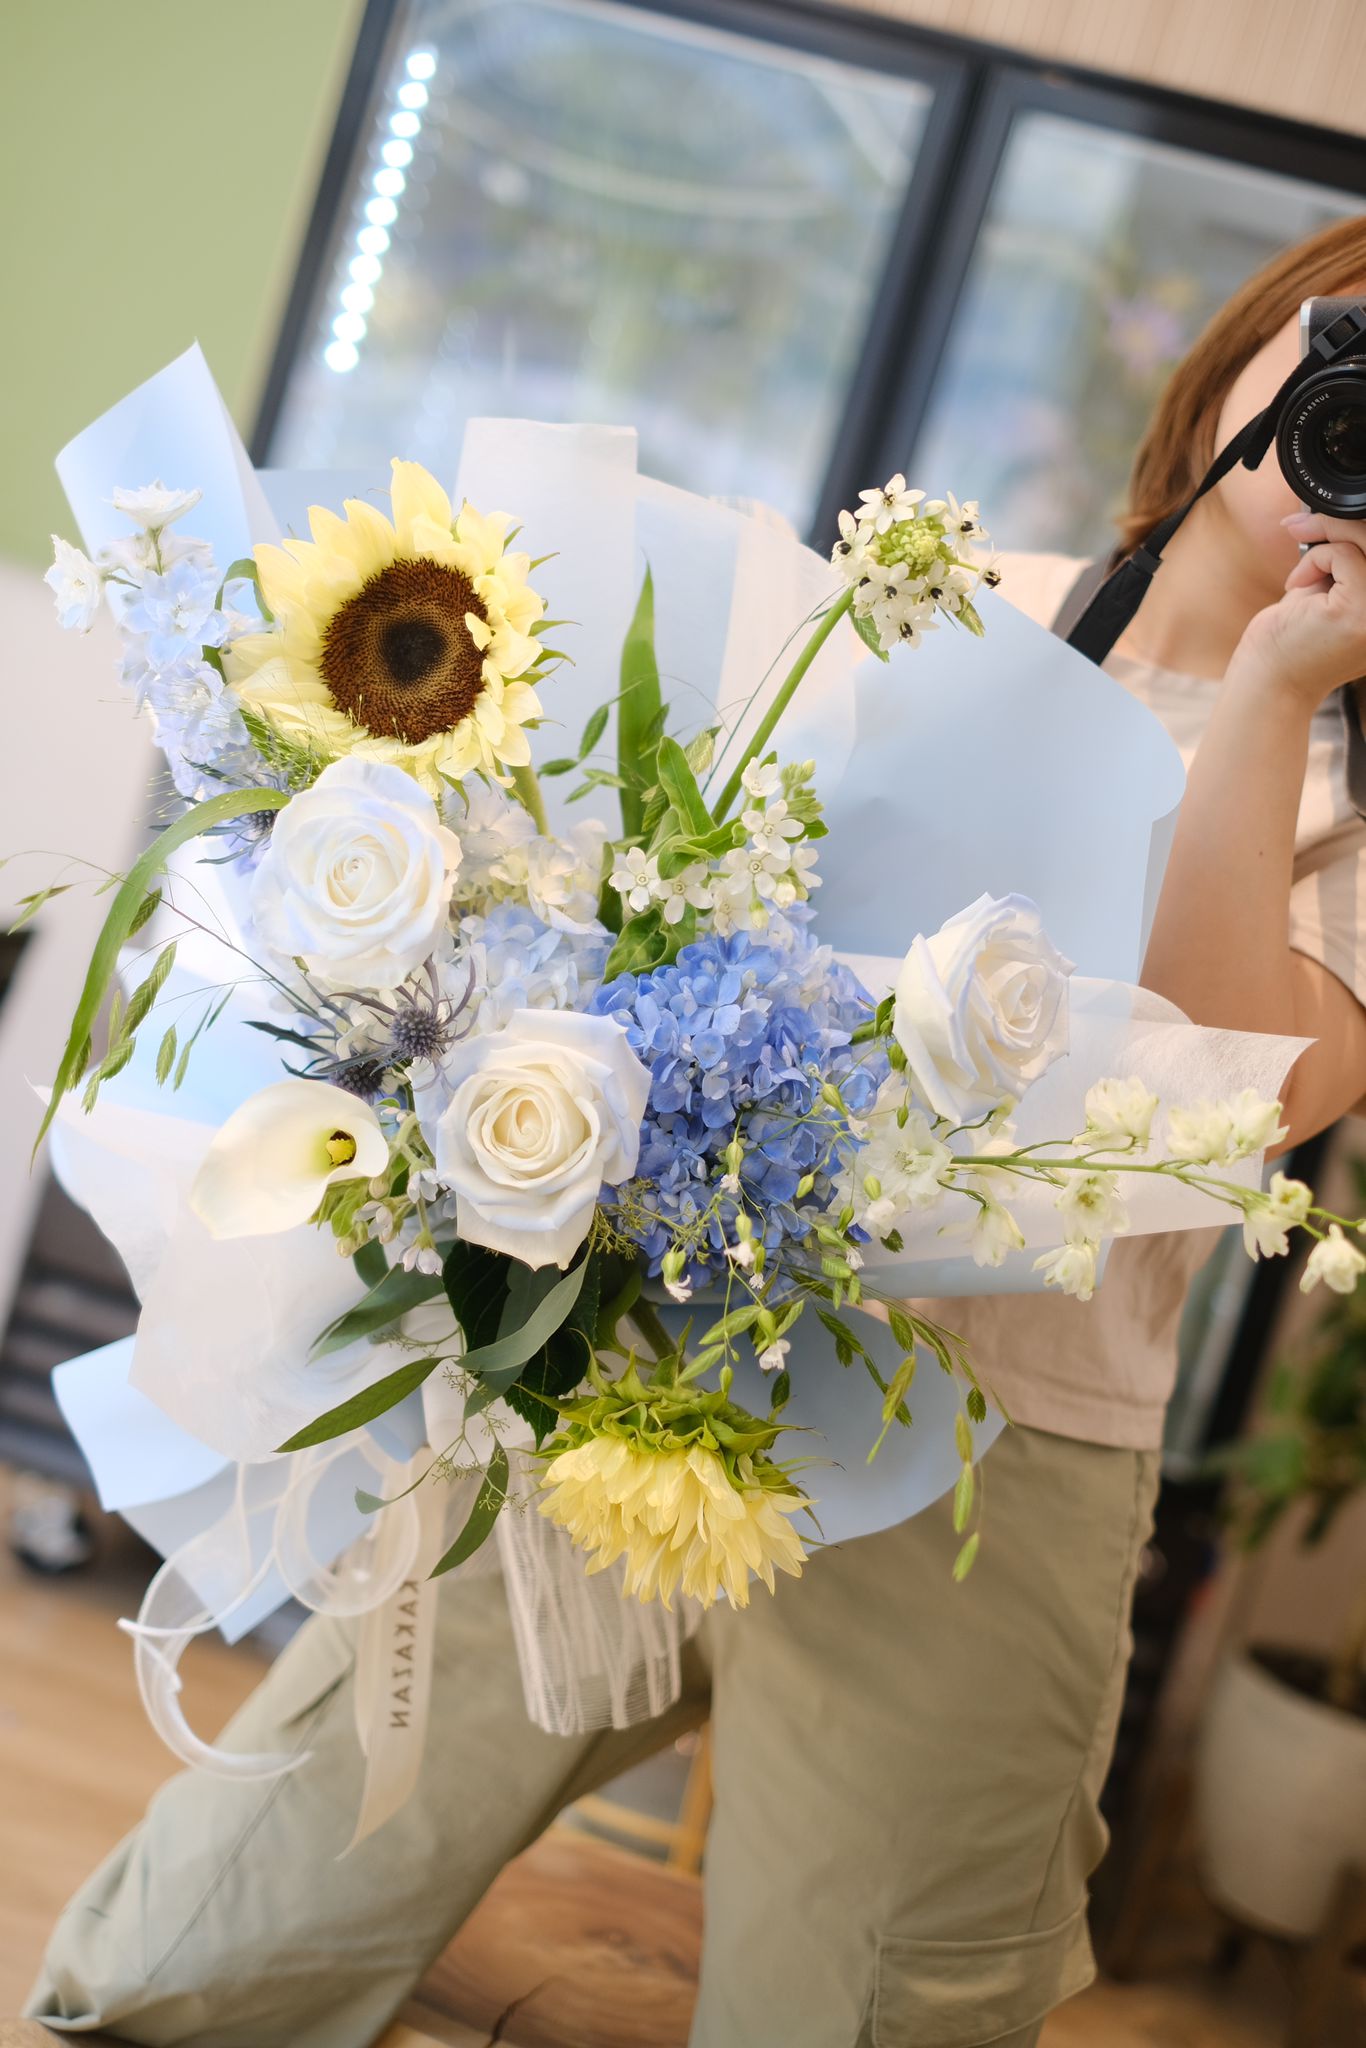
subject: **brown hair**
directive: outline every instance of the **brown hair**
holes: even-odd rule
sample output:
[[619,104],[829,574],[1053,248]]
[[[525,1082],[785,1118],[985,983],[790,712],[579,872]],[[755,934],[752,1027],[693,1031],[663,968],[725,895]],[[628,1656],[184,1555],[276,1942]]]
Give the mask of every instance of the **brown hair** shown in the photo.
[[1297,311],[1306,296],[1351,296],[1366,288],[1366,215],[1357,215],[1333,224],[1280,254],[1248,280],[1212,319],[1168,380],[1137,453],[1131,473],[1127,509],[1117,520],[1120,554],[1127,554],[1191,495],[1214,457],[1217,422],[1230,389],[1249,361]]

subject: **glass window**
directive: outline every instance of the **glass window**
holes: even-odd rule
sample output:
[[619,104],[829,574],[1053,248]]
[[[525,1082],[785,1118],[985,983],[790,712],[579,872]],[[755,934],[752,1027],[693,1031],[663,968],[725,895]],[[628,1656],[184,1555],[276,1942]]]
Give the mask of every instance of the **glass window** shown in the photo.
[[307,339],[290,377],[269,455],[273,463],[306,469],[369,463],[402,451],[446,475],[470,414],[635,423],[645,471],[698,491],[763,496],[804,529],[818,494],[933,97],[928,85],[597,0],[412,0],[372,98]]
[[932,490],[952,488],[980,499],[994,539],[1001,547],[1091,555],[1113,539],[1109,521],[1122,502],[1132,457],[1164,379],[1207,321],[1237,287],[1278,250],[1336,219],[1361,210],[1362,198],[1048,114],[1018,116],[1003,156],[914,455],[915,481]]

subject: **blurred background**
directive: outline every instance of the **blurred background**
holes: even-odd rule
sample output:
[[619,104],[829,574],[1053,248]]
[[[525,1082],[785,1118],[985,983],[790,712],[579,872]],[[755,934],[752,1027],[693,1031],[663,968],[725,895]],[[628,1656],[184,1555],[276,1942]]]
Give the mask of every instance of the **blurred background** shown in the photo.
[[[0,911],[52,878],[51,848],[118,868],[137,842],[151,761],[110,668],[54,627],[41,578],[51,530],[71,531],[51,459],[72,434],[197,337],[258,463],[326,470],[403,452],[449,477],[465,419],[481,412],[635,423],[645,471],[697,491],[764,496],[821,547],[857,487],[894,470],[979,497],[999,546],[1092,555],[1106,547],[1134,447],[1162,382],[1216,307],[1275,251],[1366,203],[1366,49],[1359,0],[1132,0],[887,1],[878,9],[746,0],[240,0],[227,12],[196,0],[7,9],[0,35],[0,162],[8,191],[0,632],[7,733],[0,764],[2,846],[36,850],[0,872]],[[1203,1273],[1189,1312],[1158,1527],[1138,1595],[1135,1662],[1107,1804],[1115,1840],[1097,1889],[1096,1930],[1109,1978],[1050,2025],[1050,2044],[1361,2042],[1360,1945],[1366,1934],[1366,1720],[1342,1674],[1366,1625],[1366,1329],[1349,1311],[1325,1327],[1282,1262],[1251,1267],[1233,1245]],[[0,2013],[16,2009],[48,1920],[164,1772],[109,1617],[135,1601],[151,1555],[96,1511],[47,1386],[51,1364],[129,1330],[136,1311],[114,1257],[29,1160],[34,1081],[48,1072],[102,906],[75,890],[0,945],[0,1503],[6,1514],[0,1752],[18,1787],[0,1868]],[[611,1970],[573,1920],[572,1895],[621,1896],[653,1930],[631,1967],[658,1970],[659,2044],[685,2039],[706,1786],[705,1742],[595,1801],[545,1854],[564,1881],[567,1952],[602,1990]],[[451,1964],[421,2023],[454,2041],[519,1995],[511,1907]],[[571,2036],[550,1992],[522,2008],[523,2042],[628,2048],[603,2003]],[[1300,1163],[1351,1209],[1366,1130],[1350,1122]],[[247,1691],[269,1645],[202,1652],[205,1717]],[[1240,1463],[1258,1545],[1235,1542],[1215,1452]],[[80,1698],[92,1673],[118,1737],[83,1743]],[[1259,1836],[1246,1820],[1255,1786],[1271,1801]],[[621,1844],[653,1862],[622,1877]]]

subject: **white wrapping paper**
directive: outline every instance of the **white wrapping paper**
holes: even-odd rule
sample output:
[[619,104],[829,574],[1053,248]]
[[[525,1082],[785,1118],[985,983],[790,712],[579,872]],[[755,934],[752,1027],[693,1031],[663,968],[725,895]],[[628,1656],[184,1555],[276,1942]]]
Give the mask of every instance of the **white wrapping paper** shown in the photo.
[[[876,994],[910,940],[983,891],[1032,894],[1053,940],[1075,960],[1072,1050],[1021,1105],[1020,1134],[1079,1130],[1085,1085],[1103,1073],[1138,1074],[1165,1100],[1188,1101],[1249,1085],[1274,1096],[1300,1043],[1204,1032],[1127,988],[1138,970],[1183,781],[1178,753],[1158,722],[1119,686],[1003,601],[984,595],[985,640],[946,627],[884,666],[844,627],[820,651],[778,735],[784,758],[814,758],[832,832],[821,846],[820,932],[864,956],[859,969]],[[248,1028],[260,1002],[243,990],[201,1048],[179,1096],[155,1095],[141,1059],[105,1089],[93,1118],[64,1105],[54,1149],[60,1174],[125,1256],[144,1305],[131,1360],[118,1346],[63,1370],[60,1398],[108,1498],[178,1558],[139,1640],[140,1676],[167,1739],[205,1760],[174,1706],[174,1659],[219,1596],[228,1633],[292,1581],[321,1607],[344,1599],[357,1516],[327,1507],[345,1463],[328,1463],[282,1514],[280,1441],[398,1361],[392,1348],[365,1344],[309,1365],[310,1340],[362,1291],[351,1269],[314,1230],[238,1242],[211,1241],[186,1209],[185,1189],[212,1130],[239,1100],[279,1072],[271,1043]],[[713,794],[838,580],[828,563],[769,522],[638,476],[632,431],[483,420],[470,423],[452,480],[483,511],[513,511],[531,554],[552,556],[535,574],[572,664],[542,690],[548,715],[575,741],[590,712],[617,692],[621,644],[647,563],[654,569],[659,667],[677,731],[724,721],[733,731],[713,771]],[[58,467],[89,548],[121,530],[107,502],[115,485],[163,481],[205,491],[185,528],[213,539],[222,566],[280,530],[302,530],[308,501],[339,496],[326,479],[254,476],[197,348],[141,387],[63,451]],[[579,1727],[655,1711],[671,1696],[688,1619],[636,1616],[536,1515],[502,1517],[498,1541],[531,1711],[544,1727]],[[865,1535],[916,1513],[953,1484],[958,1465],[950,1427],[962,1390],[933,1369],[918,1376],[912,1431],[893,1430],[871,1470],[864,1461],[879,1424],[875,1389],[833,1363],[826,1333],[809,1317],[793,1331],[791,1420],[821,1432],[812,1484],[829,1541]],[[869,1260],[877,1285],[905,1296],[1037,1287],[1033,1248],[1058,1241],[1047,1197],[1011,1197],[1031,1249],[995,1274],[978,1270],[938,1216],[908,1232],[905,1252]],[[400,1469],[445,1420],[428,1400],[385,1417],[355,1455]],[[1129,1191],[1136,1230],[1182,1227],[1211,1220],[1203,1199],[1157,1182]],[[182,946],[178,971],[212,985],[240,972],[207,935]],[[233,929],[231,889],[187,856],[176,886],[207,892],[211,924]],[[554,822],[615,810],[610,791],[565,814],[563,780],[545,788]],[[396,1516],[380,1578],[412,1565],[400,1543],[422,1540]],[[767,1384],[744,1368],[735,1395],[765,1408]],[[869,1347],[897,1363],[889,1332],[868,1316]],[[379,476],[345,478],[346,491],[382,488]],[[388,1757],[378,1775],[390,1788],[404,1775]],[[994,1417],[976,1435],[983,1448],[1001,1425]],[[373,1787],[372,1817],[390,1795]]]

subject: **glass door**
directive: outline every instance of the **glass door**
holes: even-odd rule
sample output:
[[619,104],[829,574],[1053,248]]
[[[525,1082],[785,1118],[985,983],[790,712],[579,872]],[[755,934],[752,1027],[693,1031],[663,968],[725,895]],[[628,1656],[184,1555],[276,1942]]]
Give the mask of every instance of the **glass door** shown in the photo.
[[1158,392],[1206,322],[1244,280],[1282,248],[1362,207],[1360,150],[1323,143],[1311,175],[1298,175],[1294,148],[1276,149],[1255,122],[1212,107],[1197,118],[1130,98],[1006,80],[984,115],[978,165],[964,180],[965,199],[977,218],[947,240],[946,256],[965,258],[955,280],[937,285],[946,311],[935,374],[905,395],[896,467],[912,446],[916,481],[937,490],[947,478],[989,507],[992,538],[1003,548],[1091,555],[1108,546],[1136,447]]
[[805,529],[819,495],[893,247],[926,200],[922,170],[956,67],[932,56],[912,61],[891,35],[785,44],[717,26],[745,8],[699,10],[697,18],[595,0],[409,0],[396,8],[362,108],[290,352],[269,403],[267,460],[302,470],[366,464],[400,451],[449,473],[465,418],[482,413],[636,424],[645,471],[697,491],[760,496]]

